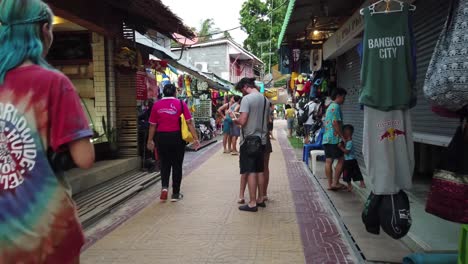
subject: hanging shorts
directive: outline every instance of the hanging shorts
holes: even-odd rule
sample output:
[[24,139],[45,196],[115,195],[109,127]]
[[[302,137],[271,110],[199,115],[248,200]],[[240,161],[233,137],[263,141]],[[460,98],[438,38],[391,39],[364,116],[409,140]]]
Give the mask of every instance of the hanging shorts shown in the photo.
[[379,195],[384,195],[395,194],[402,190],[407,190],[411,188],[415,161],[414,154],[411,119],[409,110],[396,110],[385,112],[368,107],[364,107],[364,114],[363,143],[363,153],[367,174],[370,178],[374,189],[373,193]]

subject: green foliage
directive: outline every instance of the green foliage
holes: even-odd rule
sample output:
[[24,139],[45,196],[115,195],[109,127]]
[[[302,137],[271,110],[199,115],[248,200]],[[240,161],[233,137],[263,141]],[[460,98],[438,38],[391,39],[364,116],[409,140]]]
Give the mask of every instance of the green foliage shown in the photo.
[[102,120],[102,124],[104,131],[104,133],[109,143],[117,143],[118,139],[118,136],[117,129],[112,127],[111,126],[110,124],[106,124],[106,121],[103,115]]
[[209,18],[202,21],[200,26],[200,30],[198,33],[199,38],[199,42],[205,42],[212,39],[213,37],[213,35],[212,34],[219,31],[219,28],[216,27],[214,22],[212,18]]
[[296,149],[300,149],[303,148],[304,145],[301,138],[296,137],[292,136],[294,137],[288,138],[291,146],[292,147]]
[[280,33],[287,8],[287,4],[288,0],[246,0],[243,4],[240,14],[241,17],[240,22],[243,30],[248,34],[248,38],[244,42],[244,48],[250,51],[265,62],[268,62],[270,56],[262,56],[262,49],[258,43],[261,42],[270,41],[270,28],[271,30],[271,51],[269,44],[263,46],[263,53],[273,52],[271,66],[278,64],[278,56],[276,50],[278,38]]

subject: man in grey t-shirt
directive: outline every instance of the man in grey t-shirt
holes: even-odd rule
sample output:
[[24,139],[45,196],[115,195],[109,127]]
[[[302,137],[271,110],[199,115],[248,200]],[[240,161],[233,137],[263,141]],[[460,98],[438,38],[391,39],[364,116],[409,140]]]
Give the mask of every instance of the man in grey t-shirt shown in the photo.
[[[240,114],[239,118],[232,116],[233,122],[242,127],[241,131],[240,164],[241,183],[247,181],[249,189],[250,200],[248,204],[239,207],[240,210],[244,211],[257,212],[257,206],[265,207],[264,196],[263,192],[265,181],[263,173],[264,169],[264,148],[267,142],[269,107],[269,102],[258,90],[255,84],[255,78],[243,78],[236,86],[236,90],[242,92],[244,96],[241,101]],[[261,138],[263,148],[261,153],[253,156],[246,153],[245,144],[245,139],[250,136],[257,136]],[[257,198],[257,187],[259,191]]]

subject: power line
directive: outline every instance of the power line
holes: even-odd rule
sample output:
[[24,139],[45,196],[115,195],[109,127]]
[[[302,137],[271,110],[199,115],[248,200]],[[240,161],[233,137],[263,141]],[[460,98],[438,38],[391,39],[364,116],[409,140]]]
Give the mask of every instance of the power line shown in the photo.
[[[234,30],[241,28],[241,26],[237,26],[237,27],[226,30],[219,30],[221,31],[211,33],[206,35],[198,36],[196,37],[200,38],[203,37],[207,37],[219,34],[223,34],[222,33]],[[184,38],[175,38],[178,39],[186,39]]]

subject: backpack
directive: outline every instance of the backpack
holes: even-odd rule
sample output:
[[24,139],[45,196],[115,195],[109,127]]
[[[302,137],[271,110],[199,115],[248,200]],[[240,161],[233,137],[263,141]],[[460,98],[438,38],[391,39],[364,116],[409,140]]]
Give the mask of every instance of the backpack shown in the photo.
[[308,104],[304,107],[303,112],[299,117],[298,120],[299,125],[301,125],[301,126],[306,123],[310,116],[313,115],[313,112],[309,114],[309,108],[311,104]]
[[404,191],[400,190],[400,192],[396,194],[390,195],[382,195],[382,199],[379,208],[379,214],[380,224],[384,232],[394,239],[399,239],[405,236],[409,232],[412,222],[410,211],[410,205],[409,200],[407,195]]

